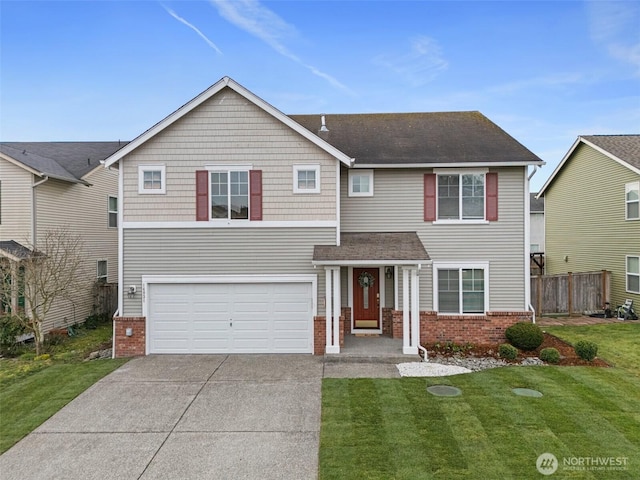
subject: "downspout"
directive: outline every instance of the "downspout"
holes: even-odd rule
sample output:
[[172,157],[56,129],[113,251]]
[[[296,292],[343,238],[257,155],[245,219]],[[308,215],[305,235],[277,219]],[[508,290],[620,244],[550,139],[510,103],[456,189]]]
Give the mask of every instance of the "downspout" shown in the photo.
[[31,223],[31,242],[33,247],[35,248],[37,243],[37,236],[36,238],[37,230],[37,202],[35,188],[40,185],[48,181],[49,177],[45,175],[41,180],[37,182],[32,185],[32,200]]
[[524,232],[525,238],[525,267],[524,271],[525,277],[525,308],[529,308],[533,314],[532,319],[535,324],[535,310],[532,305],[531,300],[531,282],[530,233],[530,182],[533,177],[538,171],[538,166],[534,164],[534,169],[527,177],[525,184],[524,202],[525,206],[524,210],[525,224]]

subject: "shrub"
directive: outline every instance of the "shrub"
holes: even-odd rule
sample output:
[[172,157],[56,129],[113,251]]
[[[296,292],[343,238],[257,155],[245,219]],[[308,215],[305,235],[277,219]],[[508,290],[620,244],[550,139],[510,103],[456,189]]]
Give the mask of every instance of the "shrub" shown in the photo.
[[10,315],[0,315],[0,352],[5,353],[15,353],[18,347],[16,343],[16,338],[25,333],[27,333],[25,327],[14,317]]
[[592,361],[596,357],[598,349],[597,344],[587,341],[581,340],[583,341],[578,341],[575,345],[574,349],[577,355],[581,358],[588,361]]
[[542,330],[536,324],[525,322],[519,322],[507,328],[505,332],[506,337],[512,345],[522,350],[534,350],[542,344],[544,338]]
[[506,343],[499,345],[499,353],[500,357],[511,360],[515,360],[516,359],[518,354],[518,350],[512,345]]
[[543,361],[548,363],[552,363],[554,364],[559,363],[560,359],[560,354],[556,348],[545,348],[540,351],[539,358]]

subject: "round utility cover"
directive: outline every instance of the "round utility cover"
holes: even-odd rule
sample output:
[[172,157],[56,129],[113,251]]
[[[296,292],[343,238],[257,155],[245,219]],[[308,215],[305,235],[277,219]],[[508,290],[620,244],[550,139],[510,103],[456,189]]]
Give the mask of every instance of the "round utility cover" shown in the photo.
[[434,386],[427,387],[427,391],[433,395],[437,396],[441,396],[448,397],[458,396],[462,394],[462,392],[459,388],[447,385],[432,385]]
[[524,388],[515,388],[511,390],[515,394],[520,396],[533,397],[542,397],[543,395],[542,393],[536,390]]

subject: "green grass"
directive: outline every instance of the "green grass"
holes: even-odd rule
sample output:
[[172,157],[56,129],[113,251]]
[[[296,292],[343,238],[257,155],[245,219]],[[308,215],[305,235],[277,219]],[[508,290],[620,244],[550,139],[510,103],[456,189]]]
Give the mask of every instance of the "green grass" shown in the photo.
[[[584,338],[599,343],[604,357],[618,351],[615,362],[618,368],[576,367],[507,367],[448,377],[385,379],[324,379],[323,387],[319,469],[320,480],[341,479],[419,480],[424,479],[545,479],[536,469],[536,459],[544,452],[554,453],[560,463],[558,471],[548,478],[561,479],[636,479],[640,472],[640,380],[634,358],[638,331],[621,324],[619,330],[597,329],[581,333],[582,327],[567,327],[567,332],[577,328]],[[563,463],[592,457],[622,457],[628,462],[624,470],[572,471]],[[425,388],[436,384],[454,385],[464,392],[460,397],[434,397]],[[518,397],[510,390],[516,387],[532,388],[543,393],[542,398]],[[612,341],[597,341],[607,333]]]
[[82,361],[88,353],[105,346],[111,335],[111,326],[106,324],[93,330],[81,329],[75,338],[58,338],[54,343],[45,346],[46,354],[39,358],[34,359],[34,353],[28,349],[23,350],[18,358],[0,358],[0,453],[4,452],[54,414],[61,408],[98,380],[125,363],[127,359]]
[[598,346],[598,357],[604,359],[614,366],[625,369],[636,376],[640,376],[640,323],[616,323],[614,324],[603,324],[584,326],[545,326],[543,330],[573,344],[581,340],[587,340],[595,342]]

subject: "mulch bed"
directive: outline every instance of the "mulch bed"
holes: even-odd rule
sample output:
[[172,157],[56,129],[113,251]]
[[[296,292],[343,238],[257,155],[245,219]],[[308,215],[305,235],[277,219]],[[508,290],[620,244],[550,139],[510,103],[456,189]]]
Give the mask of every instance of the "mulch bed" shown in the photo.
[[[592,361],[588,361],[578,357],[572,345],[557,337],[548,333],[544,332],[544,339],[542,344],[536,349],[532,351],[519,351],[518,357],[515,361],[504,360],[510,363],[519,364],[524,359],[528,357],[539,357],[540,351],[545,348],[556,348],[560,354],[560,362],[554,365],[567,366],[611,367],[608,363],[597,357]],[[427,348],[432,353],[436,353],[443,356],[464,355],[479,357],[486,357],[501,358],[498,353],[498,346],[472,345],[463,352],[458,351],[456,352],[440,348]]]

